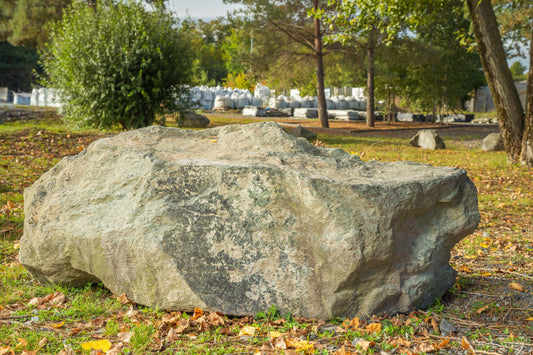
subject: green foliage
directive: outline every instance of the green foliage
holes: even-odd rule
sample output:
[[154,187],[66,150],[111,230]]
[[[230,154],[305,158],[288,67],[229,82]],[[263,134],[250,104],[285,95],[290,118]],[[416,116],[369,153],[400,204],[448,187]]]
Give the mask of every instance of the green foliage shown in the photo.
[[527,68],[519,61],[515,61],[510,67],[510,70],[514,81],[520,81],[525,80],[527,79],[527,75],[525,73]]
[[0,42],[0,86],[5,86],[14,91],[27,91],[31,90],[32,83],[34,82],[33,69],[38,67],[37,61],[38,59],[38,55],[36,50],[26,47],[16,47],[6,42]]
[[172,112],[186,107],[188,100],[187,84],[191,82],[193,55],[188,42],[188,38],[171,15],[160,8],[153,11],[147,10],[143,5],[132,0],[117,3],[101,1],[94,10],[82,2],[76,2],[66,13],[61,22],[56,22],[51,28],[50,41],[41,53],[43,66],[47,76],[43,82],[49,86],[57,89],[65,103],[64,111],[66,118],[85,126],[98,127],[111,127],[118,124],[125,129],[137,128],[150,125],[154,122],[156,114]]

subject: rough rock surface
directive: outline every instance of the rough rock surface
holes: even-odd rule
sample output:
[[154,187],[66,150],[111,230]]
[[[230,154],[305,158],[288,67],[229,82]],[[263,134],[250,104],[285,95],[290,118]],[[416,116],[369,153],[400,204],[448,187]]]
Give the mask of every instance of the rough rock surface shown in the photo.
[[309,140],[313,140],[317,139],[317,135],[315,132],[311,131],[310,130],[298,125],[298,126],[294,128],[289,131],[290,134],[296,137],[301,137],[305,138]]
[[454,283],[456,274],[449,264],[450,250],[454,244],[473,231],[479,220],[476,189],[463,169],[439,168],[412,162],[366,162],[339,149],[319,148],[300,138],[292,137],[274,122],[246,125],[234,125],[199,131],[191,131],[153,126],[96,141],[80,154],[65,158],[25,191],[25,221],[19,261],[41,282],[59,282],[76,285],[99,280],[115,294],[125,294],[137,303],[164,309],[188,310],[197,307],[238,315],[253,314],[275,305],[283,312],[324,319],[380,312],[406,312],[414,308],[428,306]]
[[484,138],[482,144],[482,150],[485,151],[501,151],[505,150],[504,143],[501,133],[491,133]]
[[205,116],[197,113],[193,111],[185,111],[181,113],[181,127],[194,128],[203,128],[210,124],[210,120]]
[[444,142],[436,130],[421,130],[410,140],[409,144],[415,147],[419,147],[425,149],[435,150],[440,149],[445,149],[445,146]]

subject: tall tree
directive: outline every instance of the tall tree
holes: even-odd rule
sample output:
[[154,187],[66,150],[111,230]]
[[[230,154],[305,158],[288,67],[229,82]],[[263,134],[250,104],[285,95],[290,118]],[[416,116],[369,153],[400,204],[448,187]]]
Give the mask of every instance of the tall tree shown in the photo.
[[525,115],[511,73],[507,64],[507,60],[494,11],[490,0],[466,0],[472,22],[472,26],[485,75],[496,107],[500,129],[503,137],[509,163],[516,163],[520,161],[522,149],[522,141],[524,134]]
[[283,33],[291,41],[305,47],[315,60],[315,70],[317,83],[316,90],[318,101],[319,118],[321,122],[322,127],[329,127],[324,89],[324,81],[323,50],[322,45],[323,31],[320,18],[327,5],[325,0],[289,0],[285,1],[267,0],[227,0],[225,1],[236,3],[241,3],[246,6],[248,13],[254,17],[256,21],[268,23],[273,30]]

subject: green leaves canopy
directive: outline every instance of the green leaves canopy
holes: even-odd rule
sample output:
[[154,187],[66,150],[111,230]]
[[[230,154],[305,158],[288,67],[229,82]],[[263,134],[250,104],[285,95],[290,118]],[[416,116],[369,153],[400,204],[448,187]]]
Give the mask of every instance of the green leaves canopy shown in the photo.
[[111,2],[99,1],[95,10],[80,2],[75,2],[65,14],[61,22],[57,22],[51,27],[50,40],[41,55],[46,76],[45,84],[57,89],[63,101],[66,118],[86,126],[106,128],[119,124],[126,129],[136,128],[151,125],[158,114],[186,107],[188,90],[186,86],[190,81],[193,58],[186,35],[180,29],[174,18],[162,9],[149,11],[139,3],[132,1]]

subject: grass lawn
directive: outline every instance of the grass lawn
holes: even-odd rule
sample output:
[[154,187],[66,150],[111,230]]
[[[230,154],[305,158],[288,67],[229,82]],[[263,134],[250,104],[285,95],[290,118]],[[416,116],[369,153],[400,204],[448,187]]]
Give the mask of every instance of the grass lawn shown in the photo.
[[[479,146],[469,147],[463,141],[481,138],[470,136],[444,136],[448,149],[436,151],[421,150],[408,146],[408,138],[327,134],[319,134],[317,145],[339,148],[358,155],[364,160],[396,161],[409,160],[440,166],[452,166],[465,169],[479,190],[479,206],[482,219],[476,231],[458,244],[452,251],[451,265],[459,272],[456,284],[429,309],[391,316],[373,315],[366,318],[322,320],[301,318],[279,313],[274,306],[257,314],[246,317],[231,317],[198,309],[193,312],[168,312],[132,304],[124,295],[114,295],[101,285],[88,285],[81,289],[38,284],[18,261],[18,243],[23,231],[23,191],[64,156],[78,153],[95,140],[117,132],[74,129],[63,124],[52,111],[40,119],[0,124],[0,354],[98,354],[141,353],[194,354],[263,353],[268,354],[321,354],[392,353],[419,354],[426,353],[525,354],[533,352],[533,171],[524,167],[507,165],[504,152],[482,152]],[[210,115],[212,125],[256,122],[259,120]]]

